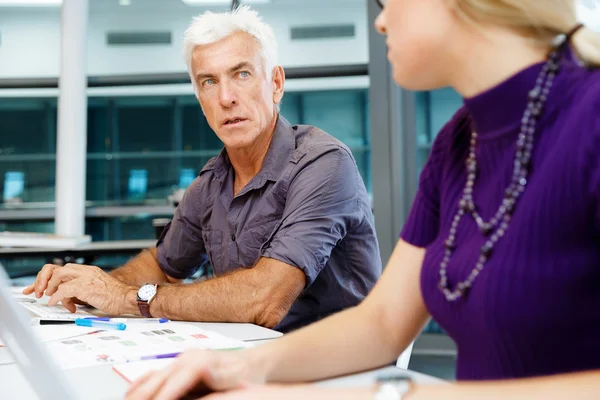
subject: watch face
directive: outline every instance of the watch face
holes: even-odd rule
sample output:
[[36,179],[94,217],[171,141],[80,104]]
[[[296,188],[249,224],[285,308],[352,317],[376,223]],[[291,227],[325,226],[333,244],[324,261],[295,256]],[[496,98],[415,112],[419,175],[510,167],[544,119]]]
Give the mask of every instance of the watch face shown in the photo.
[[156,289],[155,285],[147,284],[148,285],[143,285],[138,291],[138,296],[141,300],[145,301],[149,301],[156,293]]

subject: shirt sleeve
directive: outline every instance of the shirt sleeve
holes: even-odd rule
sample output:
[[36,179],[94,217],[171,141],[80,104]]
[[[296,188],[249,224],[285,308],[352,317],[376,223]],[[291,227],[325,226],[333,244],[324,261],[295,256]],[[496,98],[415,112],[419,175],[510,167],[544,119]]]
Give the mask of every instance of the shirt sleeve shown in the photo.
[[345,236],[358,212],[359,174],[354,160],[348,151],[338,146],[328,146],[328,149],[317,156],[309,153],[304,156],[306,163],[291,181],[281,223],[274,235],[262,248],[262,256],[278,260],[302,270],[306,276],[306,287],[310,286],[327,263],[334,248]]
[[424,248],[431,244],[438,236],[440,229],[440,188],[443,166],[451,149],[451,142],[457,130],[461,129],[468,120],[467,110],[462,107],[442,129],[437,136],[434,142],[428,158],[422,170],[419,181],[419,187],[406,222],[403,227],[400,237],[405,241],[415,246]]
[[169,276],[178,279],[184,279],[194,274],[207,260],[206,251],[202,235],[202,231],[199,220],[197,193],[200,189],[199,177],[195,179],[186,191],[174,214],[173,218],[164,229],[157,243],[157,258],[160,268]]

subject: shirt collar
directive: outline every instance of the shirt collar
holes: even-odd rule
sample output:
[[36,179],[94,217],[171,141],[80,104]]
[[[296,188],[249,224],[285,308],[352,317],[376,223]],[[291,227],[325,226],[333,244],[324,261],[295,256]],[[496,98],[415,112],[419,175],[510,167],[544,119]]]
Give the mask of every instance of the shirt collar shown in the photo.
[[[254,189],[263,185],[267,180],[276,181],[290,159],[295,148],[295,137],[294,128],[283,116],[279,115],[270,144],[261,169],[258,173],[247,186],[248,190]],[[219,156],[210,160],[204,167],[200,173],[201,174],[207,171],[212,170],[217,179],[223,180],[232,166],[229,160],[226,149],[222,149]],[[245,188],[243,192],[247,192]]]

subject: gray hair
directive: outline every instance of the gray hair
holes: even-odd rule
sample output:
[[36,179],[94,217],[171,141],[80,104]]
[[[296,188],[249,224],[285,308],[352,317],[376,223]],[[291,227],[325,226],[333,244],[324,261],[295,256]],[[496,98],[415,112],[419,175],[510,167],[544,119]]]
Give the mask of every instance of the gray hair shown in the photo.
[[271,79],[273,69],[277,66],[277,41],[271,27],[263,21],[256,11],[247,6],[241,6],[232,11],[217,13],[207,11],[194,18],[184,34],[183,52],[185,61],[196,95],[198,94],[195,80],[192,71],[192,55],[196,46],[214,43],[236,32],[244,32],[252,36],[260,45],[264,68],[266,73],[267,79]]

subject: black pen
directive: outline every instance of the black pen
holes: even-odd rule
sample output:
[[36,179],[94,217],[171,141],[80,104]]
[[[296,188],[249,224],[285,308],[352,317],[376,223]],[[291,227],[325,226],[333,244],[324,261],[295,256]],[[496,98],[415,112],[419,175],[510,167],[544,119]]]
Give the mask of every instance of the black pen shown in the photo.
[[63,320],[45,319],[40,319],[39,321],[39,325],[55,325],[70,324],[74,324],[74,320]]

